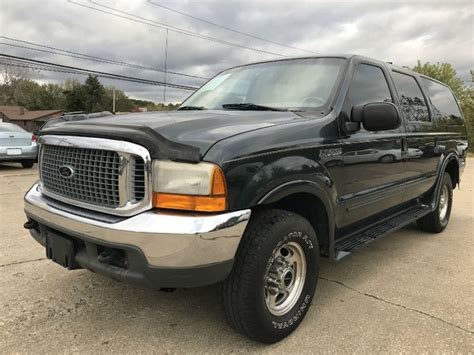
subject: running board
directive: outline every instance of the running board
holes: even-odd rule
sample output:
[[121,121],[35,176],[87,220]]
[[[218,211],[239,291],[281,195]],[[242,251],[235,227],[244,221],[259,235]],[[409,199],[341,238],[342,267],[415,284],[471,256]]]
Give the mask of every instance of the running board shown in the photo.
[[366,245],[375,240],[380,238],[405,226],[430,213],[431,209],[428,205],[420,204],[401,212],[381,222],[373,224],[368,227],[342,238],[335,243],[335,259],[339,260],[351,254],[352,251]]

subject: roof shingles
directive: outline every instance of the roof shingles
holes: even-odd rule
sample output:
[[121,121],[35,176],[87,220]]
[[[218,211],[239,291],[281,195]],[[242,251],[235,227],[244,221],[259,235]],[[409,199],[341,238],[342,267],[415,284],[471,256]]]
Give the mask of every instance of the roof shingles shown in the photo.
[[0,106],[0,112],[10,120],[13,121],[25,121],[36,120],[45,117],[53,115],[59,114],[64,110],[55,109],[57,110],[41,110],[29,111],[21,106]]

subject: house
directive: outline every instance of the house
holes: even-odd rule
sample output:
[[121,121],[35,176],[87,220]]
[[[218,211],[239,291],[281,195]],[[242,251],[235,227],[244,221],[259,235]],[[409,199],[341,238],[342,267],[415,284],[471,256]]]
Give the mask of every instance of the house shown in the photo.
[[34,131],[41,128],[45,122],[52,118],[58,118],[64,110],[40,110],[30,111],[22,106],[0,106],[0,121],[14,123],[25,129],[30,132]]

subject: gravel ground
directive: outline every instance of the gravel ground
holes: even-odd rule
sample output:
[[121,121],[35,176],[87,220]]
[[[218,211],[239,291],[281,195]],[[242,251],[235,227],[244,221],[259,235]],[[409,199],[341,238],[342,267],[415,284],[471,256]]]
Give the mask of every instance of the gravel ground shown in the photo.
[[456,190],[450,224],[444,233],[432,235],[419,231],[414,224],[376,242],[338,263],[323,262],[316,296],[305,320],[294,334],[278,344],[265,346],[250,341],[232,331],[225,322],[220,297],[219,286],[215,286],[165,293],[120,284],[84,270],[66,271],[45,258],[43,248],[36,243],[22,227],[25,221],[22,198],[27,189],[37,178],[36,166],[32,169],[22,169],[12,164],[0,165],[0,353],[129,352],[166,352],[179,353],[214,352],[310,353],[319,352],[347,353],[404,352],[444,352],[467,353],[474,351],[474,191],[474,159],[470,158],[460,188]]

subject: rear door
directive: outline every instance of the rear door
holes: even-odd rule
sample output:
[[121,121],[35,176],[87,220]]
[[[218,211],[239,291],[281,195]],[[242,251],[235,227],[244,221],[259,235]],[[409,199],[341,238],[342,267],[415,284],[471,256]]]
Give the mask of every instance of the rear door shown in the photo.
[[[344,181],[339,190],[339,196],[345,205],[344,226],[360,221],[401,203],[404,191],[404,182],[406,178],[402,156],[402,140],[405,136],[405,131],[403,125],[393,130],[376,132],[366,131],[363,127],[358,131],[345,140],[343,147],[344,173]],[[375,102],[394,102],[393,88],[387,79],[388,75],[387,69],[380,64],[364,60],[356,64],[344,106],[344,110],[349,116],[352,108],[356,105]]]
[[403,151],[407,175],[406,191],[403,200],[408,201],[419,197],[426,192],[434,185],[436,178],[438,164],[440,161],[441,152],[437,143],[436,134],[430,115],[428,102],[421,88],[420,82],[416,76],[409,72],[402,72],[397,70],[392,72],[392,76],[398,96],[400,110],[406,123],[407,136]]

